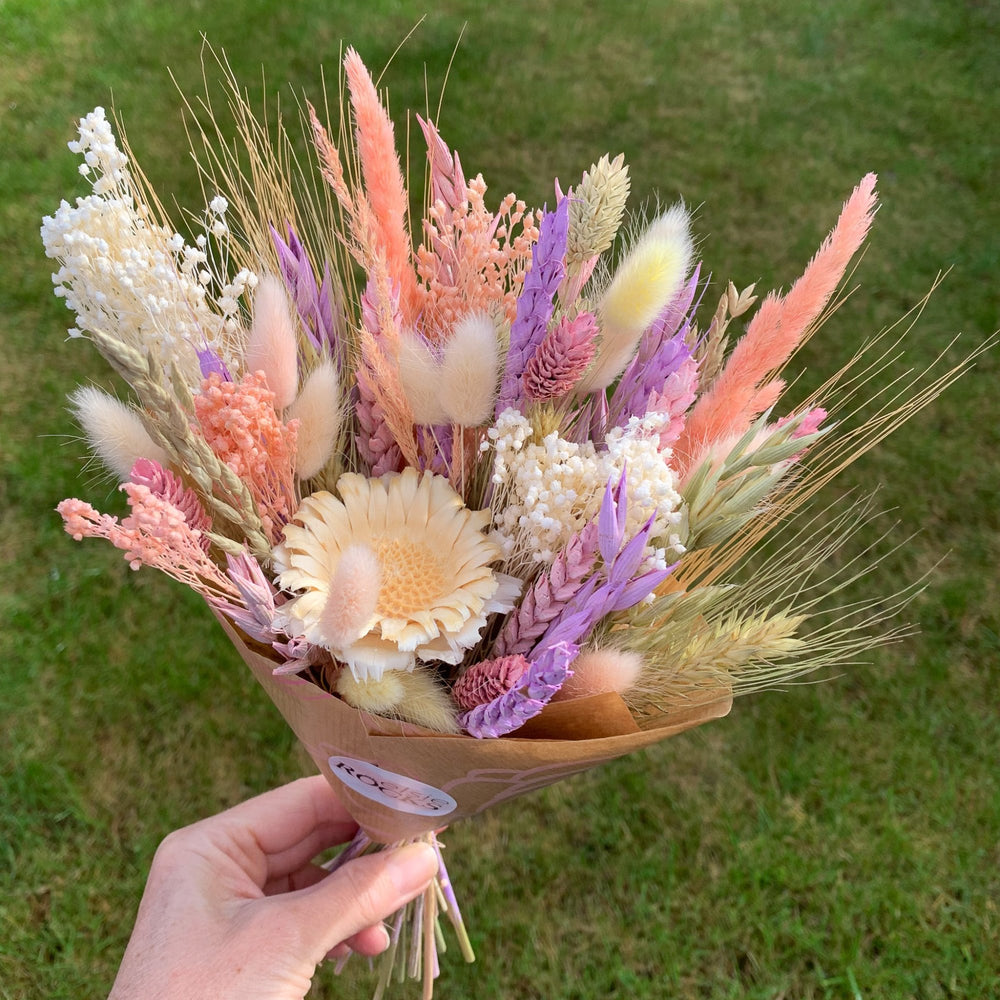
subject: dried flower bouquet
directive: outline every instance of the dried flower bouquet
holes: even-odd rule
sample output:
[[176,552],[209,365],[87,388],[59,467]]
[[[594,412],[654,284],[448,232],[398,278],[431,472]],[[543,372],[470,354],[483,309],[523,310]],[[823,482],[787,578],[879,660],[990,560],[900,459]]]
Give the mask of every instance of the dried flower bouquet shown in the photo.
[[[784,295],[726,286],[705,323],[695,317],[710,286],[695,257],[690,211],[682,204],[623,226],[630,183],[623,157],[602,157],[546,209],[533,211],[511,194],[492,204],[481,175],[470,180],[432,121],[420,119],[429,176],[423,217],[410,227],[409,197],[387,110],[359,56],[351,49],[344,60],[345,93],[336,133],[308,106],[306,127],[316,158],[303,164],[283,130],[271,140],[231,77],[227,85],[239,136],[233,145],[211,118],[192,133],[208,202],[192,243],[177,233],[99,107],[82,120],[73,149],[93,190],[43,221],[44,249],[59,264],[54,286],[77,317],[71,336],[89,339],[133,390],[127,403],[91,387],[76,390],[71,403],[94,453],[122,484],[131,512],[119,520],[73,498],[58,505],[70,535],[111,540],[134,568],[153,565],[199,592],[321,769],[358,817],[363,831],[336,864],[375,846],[434,836],[440,826],[729,712],[733,697],[842,661],[899,633],[888,620],[908,594],[836,610],[836,594],[866,569],[864,556],[824,575],[823,562],[873,519],[863,501],[827,517],[806,504],[836,474],[936,395],[966,367],[905,378],[874,394],[865,386],[894,360],[895,336],[875,337],[813,396],[788,407],[781,370],[827,316],[876,210],[875,176],[864,176],[804,273]],[[448,915],[467,959],[472,952],[443,863],[438,883],[397,918],[377,993],[396,975],[421,977],[428,997],[437,973],[437,918]]]

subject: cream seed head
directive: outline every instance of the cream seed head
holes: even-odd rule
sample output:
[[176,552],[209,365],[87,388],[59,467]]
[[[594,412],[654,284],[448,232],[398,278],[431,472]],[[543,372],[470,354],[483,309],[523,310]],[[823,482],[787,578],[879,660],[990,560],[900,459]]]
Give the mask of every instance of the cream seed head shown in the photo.
[[589,393],[605,389],[619,376],[635,353],[641,337],[681,288],[690,268],[693,252],[689,215],[682,204],[678,204],[652,221],[622,261],[598,307],[602,337],[593,364],[577,386],[577,393]]
[[338,441],[342,417],[342,406],[340,380],[332,362],[325,358],[308,376],[298,396],[286,412],[287,421],[298,420],[296,444],[295,470],[299,479],[308,479],[318,474],[326,465]]
[[426,426],[446,423],[448,419],[442,401],[441,373],[439,364],[428,344],[415,333],[400,335],[398,359],[400,381],[415,423]]
[[450,422],[465,426],[477,426],[486,422],[492,414],[497,388],[499,353],[496,330],[492,319],[483,313],[465,317],[456,325],[444,348],[440,371],[439,392],[445,412]]
[[80,387],[70,395],[71,410],[84,431],[91,449],[107,468],[114,473],[120,483],[128,480],[133,466],[139,458],[149,459],[165,467],[169,466],[169,458],[161,447],[154,443],[137,412],[114,397],[94,387]]
[[275,406],[279,411],[287,407],[295,400],[297,389],[297,337],[284,283],[274,275],[264,275],[255,288],[253,303],[253,320],[246,348],[245,362],[246,372],[264,371],[269,388],[275,395]]

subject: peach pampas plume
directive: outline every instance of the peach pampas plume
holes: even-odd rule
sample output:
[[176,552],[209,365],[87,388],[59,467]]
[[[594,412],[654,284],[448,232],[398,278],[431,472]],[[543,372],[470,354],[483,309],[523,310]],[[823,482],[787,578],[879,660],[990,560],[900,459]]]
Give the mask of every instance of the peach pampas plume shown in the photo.
[[280,279],[272,275],[266,275],[259,280],[253,299],[253,319],[245,354],[246,372],[264,371],[268,388],[273,393],[275,409],[281,410],[290,405],[295,398],[297,389],[297,337],[284,286]]
[[441,385],[448,388],[442,395],[442,404],[450,421],[455,424],[472,427],[482,424],[491,416],[497,389],[499,354],[496,331],[492,320],[486,315],[479,314],[466,317],[457,324],[445,345],[441,365]]
[[336,568],[330,580],[328,596],[319,619],[320,630],[331,648],[348,647],[369,630],[376,610],[381,583],[381,575],[374,551],[366,544],[349,545],[341,554]]
[[693,252],[693,244],[690,233],[690,218],[682,203],[678,204],[652,221],[623,260],[598,307],[602,336],[592,368],[584,376],[576,388],[579,393],[590,393],[607,388],[622,371],[634,354],[641,337],[677,292],[687,275]]
[[143,458],[152,460],[165,467],[170,463],[165,451],[154,443],[137,412],[114,397],[94,387],[80,387],[69,396],[72,412],[84,431],[91,449],[106,467],[115,474],[119,481],[127,480],[136,461]]
[[356,128],[356,140],[366,194],[372,210],[381,250],[391,279],[399,294],[399,307],[405,323],[413,323],[419,310],[419,294],[406,224],[408,201],[404,180],[396,150],[393,124],[380,100],[372,78],[356,50],[348,48],[344,63]]
[[572,674],[565,682],[552,700],[569,700],[612,692],[622,694],[634,686],[638,681],[643,665],[642,657],[637,653],[609,648],[588,650],[580,653],[572,663]]
[[298,396],[287,410],[286,417],[288,421],[298,420],[295,461],[295,471],[300,479],[308,479],[318,474],[327,463],[337,442],[341,421],[341,402],[340,381],[332,361],[326,357],[308,376]]
[[784,297],[772,292],[764,300],[712,388],[699,399],[689,415],[686,427],[675,449],[679,463],[689,470],[702,450],[720,438],[743,433],[755,417],[773,405],[785,385],[781,379],[773,379],[761,387],[762,381],[777,371],[806,338],[841,281],[851,259],[863,243],[872,221],[877,199],[875,193],[876,175],[870,172],[862,180],[845,203],[838,221],[801,276]]

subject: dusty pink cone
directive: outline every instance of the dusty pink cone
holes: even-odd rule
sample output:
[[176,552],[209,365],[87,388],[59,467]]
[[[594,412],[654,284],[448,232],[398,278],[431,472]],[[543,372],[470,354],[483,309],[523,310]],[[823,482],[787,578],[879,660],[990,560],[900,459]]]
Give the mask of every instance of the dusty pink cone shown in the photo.
[[529,399],[540,401],[558,398],[567,394],[577,383],[590,364],[596,349],[596,337],[599,331],[594,316],[588,312],[582,312],[571,320],[564,317],[546,336],[527,363],[522,379],[525,395]]
[[454,700],[463,709],[468,711],[480,705],[487,704],[514,688],[530,667],[530,662],[520,653],[474,664],[456,682],[452,692]]

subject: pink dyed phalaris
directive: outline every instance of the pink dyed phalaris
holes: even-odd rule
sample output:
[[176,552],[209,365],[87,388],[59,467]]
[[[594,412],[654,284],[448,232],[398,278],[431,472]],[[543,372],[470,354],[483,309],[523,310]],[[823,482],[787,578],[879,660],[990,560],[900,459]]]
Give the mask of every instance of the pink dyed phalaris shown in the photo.
[[533,401],[542,401],[561,398],[572,390],[589,366],[593,358],[599,329],[595,318],[590,312],[582,312],[573,318],[563,317],[546,336],[526,365],[522,378],[526,398]]

